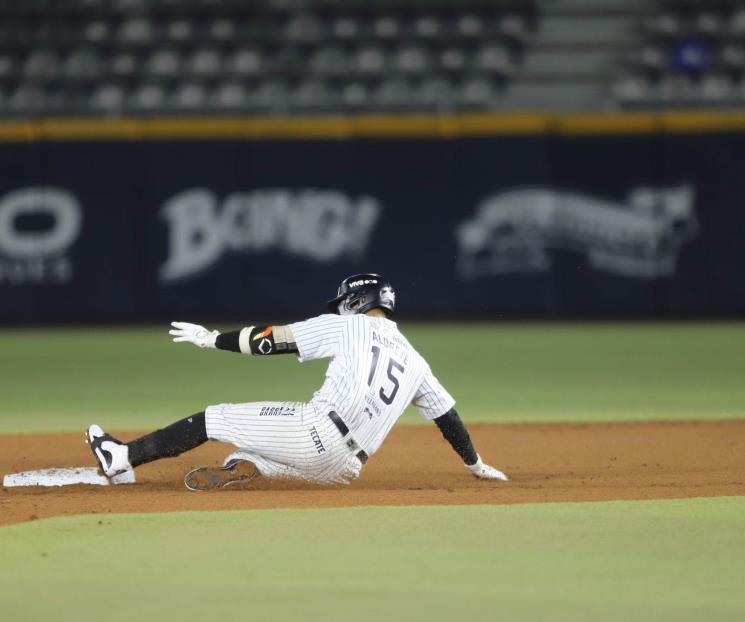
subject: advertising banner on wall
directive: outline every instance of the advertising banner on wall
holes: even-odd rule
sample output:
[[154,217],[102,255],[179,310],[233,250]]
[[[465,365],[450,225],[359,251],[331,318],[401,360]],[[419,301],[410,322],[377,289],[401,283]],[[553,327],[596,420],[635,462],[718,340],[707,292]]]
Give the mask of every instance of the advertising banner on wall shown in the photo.
[[739,165],[745,154],[745,135],[523,136],[347,140],[47,142],[0,144],[0,316],[1,322],[241,319],[287,319],[321,313],[341,278],[358,271],[381,271],[395,284],[402,317],[649,317],[734,315],[745,311],[745,286],[741,277],[745,264],[745,190]]

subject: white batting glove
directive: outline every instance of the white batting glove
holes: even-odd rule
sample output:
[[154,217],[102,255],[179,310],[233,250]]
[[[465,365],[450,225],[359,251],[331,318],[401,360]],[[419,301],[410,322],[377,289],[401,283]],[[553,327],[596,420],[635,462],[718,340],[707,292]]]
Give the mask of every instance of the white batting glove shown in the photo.
[[169,331],[169,334],[173,336],[174,343],[185,342],[189,342],[201,348],[216,348],[216,337],[220,334],[218,330],[210,331],[200,325],[183,322],[172,322],[171,325],[174,329]]
[[476,477],[482,479],[495,479],[503,481],[510,481],[504,473],[489,465],[483,462],[480,456],[477,454],[477,462],[472,465],[465,465],[468,470]]

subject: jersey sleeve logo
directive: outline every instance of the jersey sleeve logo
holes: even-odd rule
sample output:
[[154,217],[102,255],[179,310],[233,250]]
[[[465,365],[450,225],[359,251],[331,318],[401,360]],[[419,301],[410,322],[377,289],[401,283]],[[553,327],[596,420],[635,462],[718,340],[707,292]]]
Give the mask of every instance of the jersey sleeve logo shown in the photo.
[[268,326],[264,331],[253,336],[252,340],[257,341],[263,338],[265,338],[272,334],[273,330],[273,326]]

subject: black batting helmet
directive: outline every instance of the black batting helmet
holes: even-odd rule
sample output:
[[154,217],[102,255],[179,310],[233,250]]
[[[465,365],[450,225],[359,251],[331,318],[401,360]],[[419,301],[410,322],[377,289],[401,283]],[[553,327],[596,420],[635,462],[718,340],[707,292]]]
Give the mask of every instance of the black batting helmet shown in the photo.
[[365,313],[374,308],[381,308],[388,316],[392,314],[395,306],[395,292],[388,280],[380,275],[370,273],[352,275],[343,280],[338,289],[337,296],[327,302],[328,307],[331,312],[345,315]]

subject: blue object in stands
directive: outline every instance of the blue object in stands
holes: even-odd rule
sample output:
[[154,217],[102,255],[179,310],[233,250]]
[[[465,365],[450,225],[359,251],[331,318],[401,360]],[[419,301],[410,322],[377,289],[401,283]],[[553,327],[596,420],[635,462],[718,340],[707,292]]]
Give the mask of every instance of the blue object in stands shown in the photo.
[[711,66],[713,55],[711,47],[707,42],[699,39],[689,39],[681,41],[674,46],[671,52],[671,66],[675,71],[688,74],[698,74],[704,72]]

